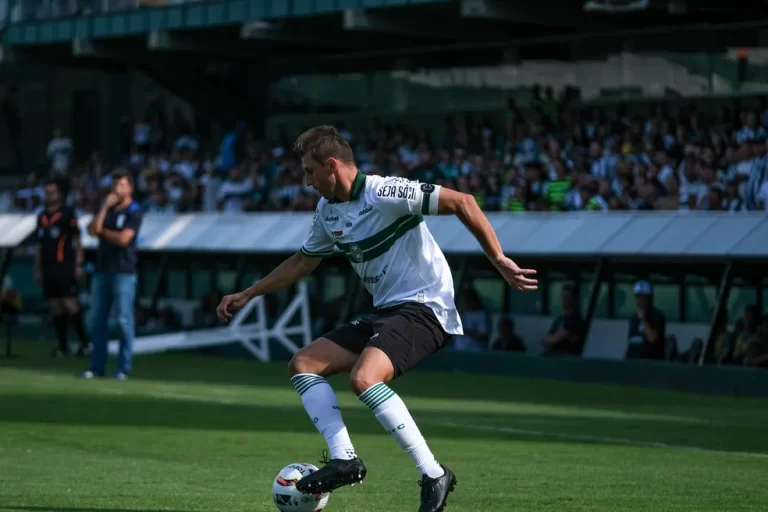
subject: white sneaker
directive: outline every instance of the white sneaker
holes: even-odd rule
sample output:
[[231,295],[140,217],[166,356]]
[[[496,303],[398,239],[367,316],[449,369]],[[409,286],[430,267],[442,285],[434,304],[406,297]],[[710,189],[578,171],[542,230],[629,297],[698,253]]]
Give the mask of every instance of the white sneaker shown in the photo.
[[128,379],[128,375],[124,373],[120,372],[117,372],[115,375],[115,379],[117,380],[124,381]]
[[80,376],[80,378],[88,380],[93,379],[97,376],[92,371],[88,370],[85,370]]

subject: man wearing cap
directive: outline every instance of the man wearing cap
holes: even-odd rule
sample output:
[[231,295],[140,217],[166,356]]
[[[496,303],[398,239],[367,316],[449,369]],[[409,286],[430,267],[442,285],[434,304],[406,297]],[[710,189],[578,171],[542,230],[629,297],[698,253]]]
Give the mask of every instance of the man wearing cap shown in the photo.
[[665,360],[666,319],[663,313],[652,305],[653,291],[651,283],[642,279],[634,284],[634,293],[636,301],[636,314],[631,317],[629,323],[629,343],[626,354],[626,359],[648,359]]

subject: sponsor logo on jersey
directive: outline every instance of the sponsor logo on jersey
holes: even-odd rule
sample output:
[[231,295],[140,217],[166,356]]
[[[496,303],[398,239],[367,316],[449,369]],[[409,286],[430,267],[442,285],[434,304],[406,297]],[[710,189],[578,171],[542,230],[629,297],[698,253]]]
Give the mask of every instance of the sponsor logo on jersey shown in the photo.
[[377,192],[377,196],[382,197],[389,197],[393,198],[413,200],[416,194],[416,188],[409,185],[404,186],[384,185]]
[[343,236],[343,231],[339,231],[341,230],[337,231],[332,231],[332,235],[337,238],[339,238]]
[[339,220],[339,217],[337,216],[327,216],[324,218],[325,222],[331,223]]
[[346,222],[345,225],[345,227],[349,228],[353,226],[352,222]]
[[381,273],[375,276],[367,276],[362,279],[363,283],[366,284],[376,284],[387,274],[388,266],[387,264],[382,270]]
[[398,186],[392,185],[383,185],[376,193],[377,196],[382,197],[393,197],[399,199],[412,199],[416,197],[416,188],[409,185],[402,185]]
[[366,205],[359,213],[359,214],[357,215],[362,216],[372,211],[373,209],[371,205]]

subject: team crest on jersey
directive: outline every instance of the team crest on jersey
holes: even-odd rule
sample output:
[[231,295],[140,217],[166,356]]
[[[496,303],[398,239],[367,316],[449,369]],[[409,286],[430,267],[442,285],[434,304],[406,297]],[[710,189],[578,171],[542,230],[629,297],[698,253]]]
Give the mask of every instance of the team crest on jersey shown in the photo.
[[125,222],[125,215],[123,214],[119,214],[116,220],[116,225],[118,229],[121,229],[123,226]]
[[362,262],[364,258],[363,253],[359,245],[353,243],[349,246],[349,250],[351,255],[354,260],[358,262]]

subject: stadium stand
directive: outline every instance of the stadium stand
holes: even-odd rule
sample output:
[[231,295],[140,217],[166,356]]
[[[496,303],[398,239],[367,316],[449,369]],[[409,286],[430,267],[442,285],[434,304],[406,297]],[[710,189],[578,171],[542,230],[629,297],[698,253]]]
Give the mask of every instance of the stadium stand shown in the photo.
[[[612,113],[600,107],[577,112],[564,102],[553,98],[551,90],[534,90],[530,106],[511,105],[505,113],[509,121],[500,126],[468,114],[449,118],[440,132],[414,133],[408,126],[374,121],[358,131],[343,130],[359,158],[358,164],[365,173],[400,176],[446,185],[474,195],[487,211],[663,210],[726,211],[765,210],[768,205],[767,144],[768,110],[765,99],[735,101],[716,115],[703,117],[692,105],[671,116],[659,102],[650,104],[646,115],[629,116],[626,105],[619,104]],[[190,121],[177,111],[168,116],[163,113],[149,114],[129,127],[120,161],[106,162],[95,147],[92,156],[86,163],[71,160],[72,142],[57,130],[46,147],[51,171],[67,176],[72,182],[71,203],[83,212],[92,212],[109,183],[109,173],[118,166],[134,171],[146,210],[157,214],[199,211],[230,211],[313,210],[317,199],[311,188],[303,186],[302,170],[291,150],[289,134],[279,141],[257,140],[244,123],[234,125],[217,147],[202,147]],[[31,173],[15,194],[12,211],[31,211],[40,205],[40,175]]]

